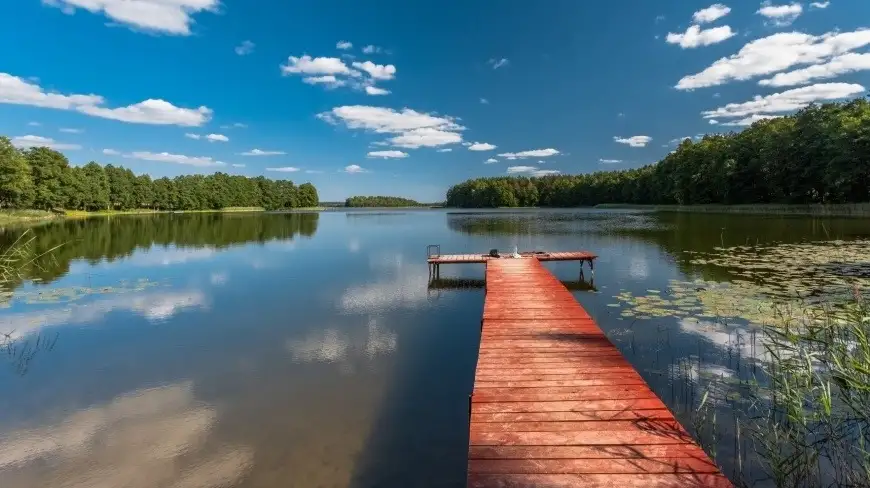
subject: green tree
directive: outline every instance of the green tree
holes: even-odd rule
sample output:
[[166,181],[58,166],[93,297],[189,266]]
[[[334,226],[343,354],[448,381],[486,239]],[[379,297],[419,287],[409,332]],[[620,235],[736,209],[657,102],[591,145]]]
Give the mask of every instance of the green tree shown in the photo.
[[34,197],[33,190],[33,183],[31,177],[31,171],[27,161],[18,149],[13,146],[7,137],[0,137],[0,206],[4,207],[25,208],[30,206]]
[[316,188],[310,183],[305,183],[298,186],[298,207],[316,207],[319,203],[319,197]]
[[64,155],[54,150],[44,147],[34,147],[23,152],[31,170],[31,175],[34,187],[34,195],[33,204],[35,208],[50,210],[50,209],[64,205],[66,198],[63,186],[69,167],[68,161]]

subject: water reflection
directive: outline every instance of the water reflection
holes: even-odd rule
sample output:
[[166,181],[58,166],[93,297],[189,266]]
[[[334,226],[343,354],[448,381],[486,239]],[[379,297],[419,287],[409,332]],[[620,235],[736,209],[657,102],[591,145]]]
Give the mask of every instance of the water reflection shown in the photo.
[[209,435],[216,425],[218,413],[214,407],[196,401],[191,382],[181,382],[157,388],[139,389],[119,396],[104,405],[94,406],[70,414],[56,423],[34,428],[13,431],[0,438],[0,473],[7,488],[42,486],[56,486],[90,488],[140,487],[145,488],[204,488],[230,486],[242,479],[253,463],[253,450],[242,445],[224,444],[215,445]]
[[[287,248],[297,236],[312,237],[318,231],[319,213],[271,213],[255,214],[162,214],[69,220],[32,228],[33,238],[30,244],[32,256],[39,256],[58,246],[50,255],[20,269],[18,278],[7,286],[17,288],[23,281],[36,278],[45,283],[50,283],[70,273],[71,263],[84,259],[88,270],[125,258],[131,259],[131,263],[140,266],[171,265],[212,258],[217,250],[246,243],[268,244]],[[0,229],[0,248],[7,248],[20,236],[21,230]]]
[[397,342],[397,335],[378,324],[377,319],[370,319],[365,329],[366,333],[364,338],[353,329],[343,330],[331,328],[310,331],[303,339],[287,339],[285,347],[292,355],[294,362],[310,362],[343,363],[349,359],[348,355],[362,356],[369,360],[381,354],[388,354],[395,350]]

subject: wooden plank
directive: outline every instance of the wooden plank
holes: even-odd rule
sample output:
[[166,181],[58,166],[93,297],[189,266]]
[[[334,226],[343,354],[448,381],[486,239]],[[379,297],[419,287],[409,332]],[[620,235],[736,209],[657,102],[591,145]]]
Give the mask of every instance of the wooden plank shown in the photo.
[[493,487],[670,487],[732,486],[630,364],[561,283],[541,265],[539,261],[582,260],[591,262],[596,256],[583,252],[557,252],[521,259],[493,259],[486,262],[486,295],[474,389],[470,401],[468,486]]
[[471,488],[564,488],[618,488],[733,488],[732,484],[720,474],[700,474],[696,473],[674,474],[648,474],[644,473],[628,474],[495,474],[469,473],[467,486]]

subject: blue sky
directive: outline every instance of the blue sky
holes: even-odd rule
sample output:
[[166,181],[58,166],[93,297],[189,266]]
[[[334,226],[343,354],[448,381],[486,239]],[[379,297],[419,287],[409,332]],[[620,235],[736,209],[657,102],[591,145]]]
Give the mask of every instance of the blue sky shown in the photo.
[[659,160],[673,148],[673,139],[738,129],[758,118],[784,115],[811,102],[862,96],[870,75],[870,1],[834,0],[827,2],[688,1],[674,2],[629,1],[369,2],[202,0],[17,0],[5,5],[0,27],[0,133],[12,137],[17,145],[49,144],[64,152],[74,165],[94,161],[119,164],[154,177],[219,172],[314,182],[324,201],[360,194],[391,194],[427,201],[441,200],[448,186],[472,177],[514,174],[579,173],[640,166]]

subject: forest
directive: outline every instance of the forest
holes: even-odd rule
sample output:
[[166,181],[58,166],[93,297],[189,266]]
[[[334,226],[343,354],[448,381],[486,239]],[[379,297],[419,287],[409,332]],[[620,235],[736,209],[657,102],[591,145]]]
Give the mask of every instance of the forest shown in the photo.
[[596,172],[587,174],[537,177],[501,177],[472,179],[451,187],[447,193],[447,205],[454,207],[570,207],[617,203],[630,204],[752,204],[759,203],[812,204],[870,202],[870,102],[863,97],[852,101],[810,106],[790,116],[759,121],[741,132],[708,135],[699,140],[685,139],[661,161],[635,169]]
[[105,210],[151,209],[156,210],[216,210],[229,207],[261,207],[268,210],[317,206],[319,198],[315,187],[309,183],[297,186],[290,180],[271,180],[264,177],[251,178],[218,172],[211,175],[189,175],[152,180],[148,174],[137,176],[128,168],[91,162],[83,166],[71,166],[63,154],[46,147],[37,147],[21,150],[13,146],[8,138],[0,136],[0,208],[26,209]]
[[346,199],[345,203],[345,207],[406,207],[423,206],[419,202],[409,199],[399,197],[383,196],[355,196]]

